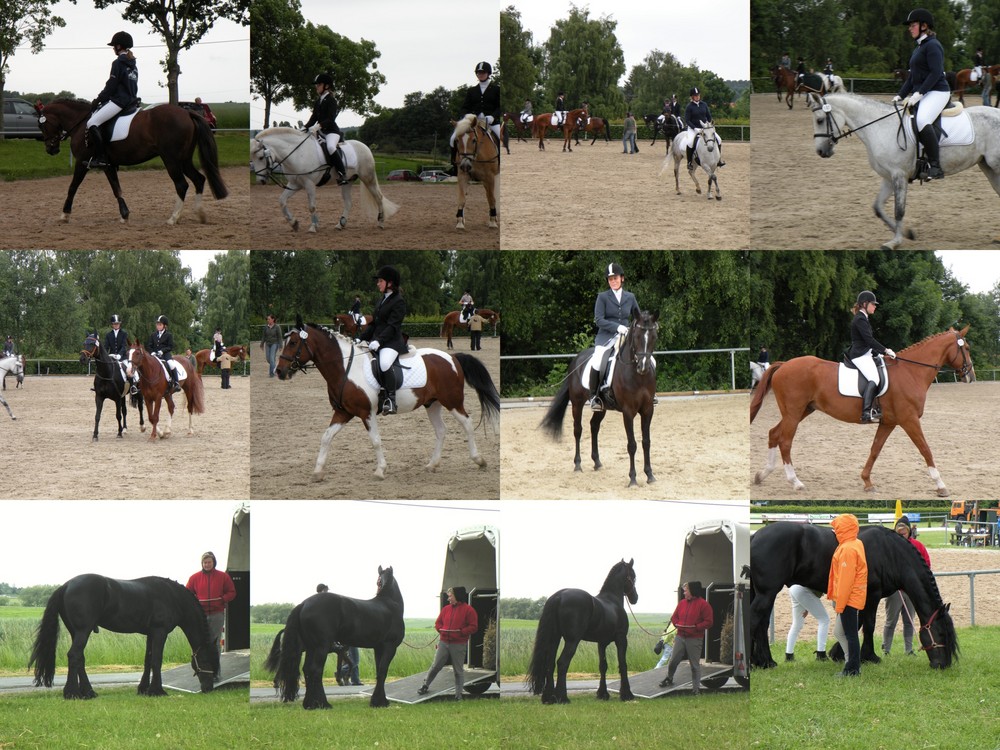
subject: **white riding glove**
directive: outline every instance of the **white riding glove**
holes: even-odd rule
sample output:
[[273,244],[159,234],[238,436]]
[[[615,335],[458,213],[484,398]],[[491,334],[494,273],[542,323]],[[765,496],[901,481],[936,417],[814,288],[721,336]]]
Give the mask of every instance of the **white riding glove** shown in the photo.
[[887,348],[885,351],[885,355],[893,359],[897,358],[896,357],[896,353],[891,349]]
[[375,352],[380,348],[380,342],[377,340],[373,340],[369,345],[370,351]]
[[891,103],[896,104],[902,101],[901,97],[897,94],[892,98]]
[[629,328],[623,325],[619,325],[617,329],[617,333],[621,335],[627,335]]
[[162,350],[157,350],[154,354],[158,357],[162,357]]
[[311,133],[318,133],[321,129],[321,125],[318,123],[316,123],[307,130]]
[[913,93],[909,98],[908,102],[911,107],[915,106],[923,97],[923,94],[918,91]]

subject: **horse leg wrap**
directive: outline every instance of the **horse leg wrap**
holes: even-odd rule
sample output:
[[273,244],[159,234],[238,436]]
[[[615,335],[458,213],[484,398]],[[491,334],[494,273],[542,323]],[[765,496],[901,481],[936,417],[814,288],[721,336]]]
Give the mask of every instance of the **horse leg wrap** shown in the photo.
[[459,208],[456,214],[456,218],[463,218],[464,216],[464,210],[463,208]]
[[491,207],[489,211],[490,216],[495,218],[497,215],[497,211],[495,207]]

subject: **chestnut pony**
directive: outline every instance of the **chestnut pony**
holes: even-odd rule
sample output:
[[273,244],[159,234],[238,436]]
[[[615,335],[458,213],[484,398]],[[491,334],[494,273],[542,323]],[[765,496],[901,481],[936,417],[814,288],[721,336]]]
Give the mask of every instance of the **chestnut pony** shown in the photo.
[[[158,437],[165,438],[171,434],[171,423],[175,407],[171,390],[171,382],[164,372],[162,363],[159,359],[145,350],[137,340],[129,352],[128,376],[136,369],[140,374],[140,396],[133,396],[133,404],[137,405],[140,398],[144,401],[148,420],[151,427],[150,442]],[[205,399],[202,379],[186,357],[177,357],[173,360],[178,362],[187,373],[187,378],[180,382],[186,397],[189,419],[187,435],[193,435],[193,415],[205,413]],[[167,424],[165,428],[159,426],[159,414],[162,400],[166,400],[168,409]]]

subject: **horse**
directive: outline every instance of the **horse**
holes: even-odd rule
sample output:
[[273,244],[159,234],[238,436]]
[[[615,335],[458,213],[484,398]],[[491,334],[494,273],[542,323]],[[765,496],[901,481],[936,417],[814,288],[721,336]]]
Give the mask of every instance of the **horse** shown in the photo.
[[572,145],[571,141],[575,130],[579,127],[580,122],[584,122],[589,116],[589,112],[587,107],[569,110],[560,128],[564,134],[563,152],[567,151],[572,152]]
[[[451,311],[445,317],[439,335],[447,338],[447,348],[450,349],[454,348],[452,338],[452,334],[455,327],[459,325],[468,325],[459,322],[461,311]],[[488,322],[493,325],[495,335],[497,325],[500,321],[500,317],[498,312],[489,309],[481,308],[476,308],[476,312]]]
[[538,138],[538,150],[545,150],[544,140],[549,128],[558,132],[562,132],[562,126],[551,125],[551,119],[554,113],[546,113],[535,116],[531,124],[532,132],[532,138]]
[[302,666],[306,687],[303,709],[331,708],[324,691],[322,677],[326,659],[334,642],[373,649],[376,666],[376,685],[370,700],[370,707],[385,707],[389,705],[384,686],[390,664],[405,634],[403,598],[391,567],[383,569],[380,565],[376,597],[368,600],[359,600],[328,592],[314,594],[295,607],[288,617],[284,628],[276,636],[264,666],[267,671],[273,673],[283,702],[294,702],[298,696],[300,663],[303,650],[306,660]]
[[[201,116],[174,105],[163,104],[135,113],[125,140],[114,141],[107,139],[106,155],[110,164],[104,171],[117,202],[122,223],[127,223],[129,213],[118,178],[118,167],[140,164],[160,156],[174,185],[177,197],[174,209],[167,221],[168,226],[177,223],[183,209],[189,179],[196,189],[193,210],[201,223],[207,222],[202,200],[206,178],[213,196],[219,201],[229,194],[220,174],[217,147],[211,127]],[[52,156],[59,154],[61,141],[70,139],[70,148],[76,163],[73,176],[59,221],[68,223],[75,195],[88,170],[87,163],[93,152],[86,142],[86,123],[91,113],[91,104],[80,100],[58,99],[46,105],[39,121],[47,153]],[[193,157],[196,148],[204,175],[194,166]]]
[[[132,396],[133,405],[137,407],[144,401],[151,430],[149,440],[153,442],[157,437],[166,438],[171,434],[171,423],[175,408],[171,386],[171,380],[164,371],[165,363],[146,351],[137,339],[133,347],[129,351],[127,374],[130,378],[134,371],[139,371],[139,386],[140,394]],[[193,435],[193,414],[204,414],[205,408],[204,386],[201,377],[185,356],[172,359],[185,370],[187,377],[179,382],[185,394],[189,418],[187,435]],[[163,428],[159,424],[159,415],[162,400],[166,400],[168,409],[167,427]]]
[[[95,395],[95,424],[92,441],[97,443],[100,420],[105,400],[112,399],[115,404],[119,440],[127,430],[127,398],[131,383],[124,373],[122,366],[101,347],[98,331],[87,334],[79,359],[82,365],[91,361],[96,364],[93,388]],[[141,431],[144,431],[143,409],[140,401],[138,407]]]
[[[329,427],[324,431],[313,475],[314,481],[321,481],[331,441],[344,425],[355,417],[359,418],[367,430],[376,455],[375,477],[383,480],[387,466],[377,421],[374,417],[380,389],[372,373],[374,359],[366,344],[356,344],[349,338],[316,324],[303,324],[300,318],[287,334],[276,372],[280,380],[287,380],[311,362],[317,367],[327,382],[328,397],[334,412]],[[415,387],[404,385],[397,390],[397,407],[401,414],[424,406],[436,436],[435,448],[426,468],[432,471],[440,464],[445,432],[442,410],[448,410],[465,430],[472,461],[483,469],[487,461],[480,455],[475,441],[474,426],[464,407],[464,389],[466,382],[476,390],[485,422],[495,430],[498,425],[500,406],[499,395],[487,370],[479,360],[468,354],[451,354],[430,348],[421,348],[400,357],[400,363],[407,368],[426,371],[426,383]]]
[[659,134],[662,134],[665,139],[671,141],[685,128],[680,118],[675,115],[664,116],[663,122],[660,119],[661,115],[651,114],[647,114],[642,116],[646,124],[653,131],[653,139],[650,146],[654,145]]
[[502,116],[503,120],[503,124],[508,133],[513,132],[518,142],[528,142],[524,136],[532,136],[533,122],[527,123],[523,123],[520,118],[520,113],[504,112]]
[[[210,356],[212,348],[198,350],[195,354],[196,370],[199,375],[203,374],[205,367],[218,367],[218,360],[212,360]],[[248,355],[246,347],[239,345],[226,347],[226,351],[241,362],[245,361]]]
[[[875,213],[895,235],[893,239],[883,244],[882,249],[896,249],[902,244],[904,236],[914,239],[912,230],[904,230],[903,222],[908,181],[917,178],[916,151],[910,124],[896,106],[850,94],[832,94],[821,98],[812,106],[814,134],[817,154],[823,158],[833,157],[836,142],[855,132],[866,148],[870,165],[882,179],[882,184],[873,206]],[[995,190],[1000,195],[1000,110],[984,107],[972,107],[966,111],[976,137],[970,145],[942,145],[940,153],[942,167],[946,174],[958,173],[978,164]],[[885,215],[883,207],[890,194],[894,196],[895,222]]]
[[[546,600],[539,621],[528,669],[527,685],[534,695],[541,695],[542,704],[570,703],[567,693],[567,670],[581,640],[596,642],[598,646],[600,673],[600,682],[596,696],[599,700],[610,700],[606,679],[607,666],[606,649],[610,643],[615,642],[620,678],[619,698],[623,701],[634,700],[629,681],[626,656],[629,622],[622,600],[626,597],[632,605],[638,601],[633,557],[627,564],[623,559],[612,567],[597,597],[579,589],[560,589]],[[557,662],[556,655],[561,638],[565,643]],[[553,685],[553,672],[558,668],[557,679]]]
[[842,78],[836,75],[828,75],[824,73],[809,73],[804,75],[799,79],[795,88],[796,93],[806,93],[807,102],[812,106],[821,97],[829,93],[841,93],[846,91]]
[[465,230],[464,209],[467,191],[471,180],[477,180],[483,184],[489,208],[489,228],[498,228],[496,201],[499,190],[500,160],[499,149],[490,131],[473,114],[469,114],[455,123],[454,140],[456,147],[455,163],[458,176],[458,190],[457,229]]
[[[966,337],[967,326],[959,332],[952,329],[928,337],[898,352],[896,360],[887,363],[887,377],[891,371],[889,388],[881,398],[883,414],[875,435],[867,461],[861,473],[866,493],[876,490],[870,479],[872,468],[886,441],[896,426],[901,426],[925,460],[930,478],[936,483],[938,496],[947,497],[949,493],[941,477],[921,428],[920,419],[923,414],[927,391],[942,368],[949,367],[958,373],[964,382],[974,382],[975,374]],[[791,446],[799,423],[814,411],[819,410],[838,420],[853,423],[860,422],[862,398],[842,396],[838,391],[838,363],[806,355],[784,362],[773,362],[764,375],[750,403],[750,423],[754,420],[768,392],[773,388],[782,419],[768,432],[768,464],[755,475],[754,483],[759,484],[775,469],[779,450],[787,479],[795,490],[805,487],[796,475],[791,460]]]
[[[19,382],[23,379],[24,367],[24,362],[23,355],[11,354],[0,358],[0,372],[3,372],[0,376],[0,381],[5,380],[6,376],[11,373],[15,374]],[[16,420],[8,403],[0,392],[0,403],[6,410],[9,416],[12,420]]]
[[[359,329],[352,315],[348,314],[339,314],[335,316],[335,320],[338,326],[338,331],[342,329],[347,336],[357,336]],[[371,315],[362,316],[362,325],[365,326],[369,325],[373,319]]]
[[177,627],[181,628],[192,650],[191,665],[204,693],[213,691],[213,678],[220,670],[219,650],[210,633],[206,616],[194,593],[175,581],[159,577],[147,577],[130,580],[118,580],[95,574],[82,574],[70,579],[50,595],[36,634],[28,667],[34,666],[34,686],[51,687],[53,683],[60,618],[65,625],[71,640],[68,656],[68,673],[62,696],[66,699],[91,699],[97,697],[85,669],[85,649],[91,634],[100,628],[119,633],[140,633],[146,635],[146,651],[142,676],[137,693],[148,696],[165,696],[161,678],[164,645],[169,633]]
[[779,65],[770,69],[776,87],[777,99],[781,103],[783,91],[786,105],[789,109],[793,108],[794,99],[797,83],[797,73],[790,69]]
[[766,369],[763,365],[755,361],[750,361],[751,379],[751,383],[750,390],[753,391],[756,387],[763,376]]
[[610,126],[608,120],[602,117],[590,116],[591,117],[582,118],[574,132],[574,137],[577,145],[580,146],[579,132],[592,133],[593,137],[590,143],[592,146],[596,141],[599,134],[603,133],[606,142],[610,142]]
[[[602,468],[598,448],[598,432],[608,409],[622,412],[630,461],[629,487],[637,485],[635,463],[636,443],[633,424],[636,413],[640,418],[645,475],[648,483],[656,482],[650,461],[650,427],[653,414],[656,380],[656,362],[654,354],[658,328],[657,315],[644,310],[631,324],[617,355],[611,380],[610,391],[604,399],[605,410],[593,413],[590,424],[594,470]],[[582,432],[582,412],[589,398],[589,362],[594,350],[590,348],[577,355],[559,391],[553,400],[540,426],[553,440],[561,439],[563,421],[567,405],[572,403],[575,445],[574,471],[581,471],[580,441]]]
[[[964,104],[964,93],[966,88],[977,87],[981,88],[983,79],[982,75],[976,82],[971,80],[972,69],[963,69],[955,72],[955,81],[952,87],[953,92],[957,94],[959,101]],[[1000,64],[996,65],[986,66],[989,74],[993,80],[995,86],[997,83],[997,76],[1000,75]],[[1000,98],[997,102],[1000,103]]]
[[[295,192],[302,189],[306,191],[310,216],[309,233],[317,232],[319,225],[319,218],[316,208],[316,189],[323,180],[329,167],[319,142],[312,134],[286,127],[276,127],[263,130],[250,140],[250,165],[258,183],[262,185],[272,182],[285,187],[278,199],[283,214],[293,231],[298,231],[300,224],[288,208],[288,201]],[[349,183],[341,186],[343,210],[336,229],[346,229],[352,202],[351,181],[359,179],[365,188],[361,191],[363,210],[369,220],[374,219],[379,229],[384,229],[385,221],[396,213],[399,207],[383,195],[380,189],[375,169],[375,160],[369,147],[358,140],[346,140],[340,144]]]
[[[676,194],[680,196],[679,177],[680,163],[687,160],[686,151],[691,139],[696,136],[698,140],[695,150],[696,163],[708,174],[707,189],[707,197],[710,201],[713,196],[713,184],[715,189],[715,199],[720,202],[722,198],[717,178],[716,171],[721,158],[714,125],[702,122],[700,127],[693,131],[686,130],[679,133],[673,140],[660,172],[661,175],[668,169],[672,158]],[[687,171],[695,185],[697,195],[702,192],[695,168]]]
[[[891,530],[878,526],[864,526],[858,534],[864,546],[868,569],[866,604],[859,617],[864,636],[861,652],[862,661],[878,663],[873,636],[877,612],[881,600],[899,590],[906,592],[913,602],[920,622],[919,639],[933,669],[947,669],[958,656],[958,644],[949,604],[943,604],[934,576],[915,547]],[[777,522],[763,527],[752,536],[750,548],[752,570],[750,604],[751,661],[753,667],[768,668],[777,666],[771,656],[767,635],[769,621],[775,598],[784,586],[798,584],[817,591],[827,591],[831,561],[838,542],[834,530],[803,523]]]

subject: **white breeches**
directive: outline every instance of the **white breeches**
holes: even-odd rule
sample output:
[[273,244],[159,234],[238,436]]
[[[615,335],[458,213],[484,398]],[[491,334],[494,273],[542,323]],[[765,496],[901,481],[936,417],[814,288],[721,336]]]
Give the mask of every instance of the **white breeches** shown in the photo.
[[87,128],[94,126],[98,126],[108,121],[122,111],[122,108],[112,102],[107,102],[90,116],[87,122]]
[[874,382],[878,383],[878,373],[876,364],[871,354],[871,349],[865,354],[851,360],[868,380]]
[[916,126],[918,131],[922,130],[925,126],[934,122],[941,113],[947,104],[950,98],[950,93],[946,91],[928,91],[917,105],[916,122]]
[[398,357],[398,352],[393,349],[385,347],[379,349],[378,353],[379,367],[382,372],[387,372],[392,366]]
[[326,144],[329,153],[333,154],[337,147],[337,146],[341,139],[340,135],[336,133],[328,133],[324,135]]

